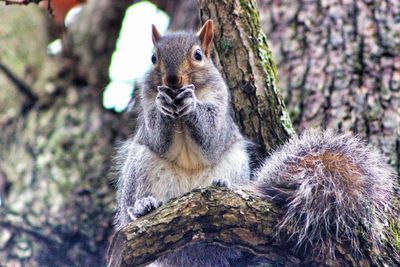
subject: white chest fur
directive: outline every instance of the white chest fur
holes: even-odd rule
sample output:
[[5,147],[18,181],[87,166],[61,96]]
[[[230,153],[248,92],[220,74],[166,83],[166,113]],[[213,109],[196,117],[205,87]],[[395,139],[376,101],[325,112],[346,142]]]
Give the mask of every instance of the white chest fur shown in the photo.
[[180,168],[191,173],[193,173],[197,170],[203,169],[205,167],[209,164],[207,159],[201,154],[201,150],[196,143],[190,136],[187,129],[178,125],[175,130],[175,133],[173,141],[167,153],[166,158],[175,165]]
[[[237,184],[240,181],[244,181],[249,179],[248,158],[243,142],[237,142],[230,147],[222,156],[218,164],[205,166],[195,169],[185,169],[168,160],[162,159],[157,155],[152,152],[145,146],[139,145],[135,148],[138,161],[144,161],[135,166],[147,166],[145,170],[141,170],[147,174],[145,178],[139,174],[136,192],[137,192],[136,199],[141,198],[143,194],[150,193],[158,200],[165,202],[174,197],[176,197],[188,192],[195,188],[203,187],[211,185],[212,181],[216,179],[225,179]],[[140,179],[147,179],[141,183]],[[143,155],[150,155],[144,157]]]

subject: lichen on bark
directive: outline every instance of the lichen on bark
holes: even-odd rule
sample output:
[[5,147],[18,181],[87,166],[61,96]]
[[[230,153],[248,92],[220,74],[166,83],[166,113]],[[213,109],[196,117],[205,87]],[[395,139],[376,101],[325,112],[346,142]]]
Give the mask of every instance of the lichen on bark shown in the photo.
[[235,120],[244,133],[258,146],[258,157],[262,159],[294,134],[289,115],[279,93],[277,71],[269,48],[267,43],[267,39],[261,28],[257,8],[255,1],[246,1],[232,0],[223,2],[200,0],[199,4],[201,17],[203,21],[210,18],[214,21],[216,29],[214,41],[215,51],[215,61],[223,75],[231,91]]

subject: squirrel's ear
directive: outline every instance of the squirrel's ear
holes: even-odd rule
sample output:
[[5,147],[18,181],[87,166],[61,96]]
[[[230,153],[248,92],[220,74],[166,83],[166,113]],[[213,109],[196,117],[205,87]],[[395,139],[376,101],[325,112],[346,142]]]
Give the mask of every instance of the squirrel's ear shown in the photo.
[[154,24],[152,24],[152,39],[154,46],[157,43],[161,36]]
[[213,21],[211,20],[207,20],[202,27],[198,32],[197,35],[200,39],[202,48],[207,58],[208,57],[209,57],[211,53],[211,43],[213,39],[214,34],[214,30]]

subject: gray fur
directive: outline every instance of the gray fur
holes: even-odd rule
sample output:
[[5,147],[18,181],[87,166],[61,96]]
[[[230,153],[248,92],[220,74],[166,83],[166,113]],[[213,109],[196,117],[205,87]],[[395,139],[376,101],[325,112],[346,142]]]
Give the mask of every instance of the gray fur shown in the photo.
[[149,197],[145,197],[140,199],[136,201],[134,206],[132,207],[127,207],[127,213],[128,213],[131,220],[135,220],[145,215],[154,210],[162,205],[162,201],[157,201],[154,197],[150,196]]
[[[130,221],[154,208],[158,201],[166,201],[199,187],[209,186],[216,179],[227,180],[226,184],[238,184],[249,180],[250,175],[249,164],[245,141],[239,132],[229,113],[229,92],[223,80],[210,59],[205,59],[203,64],[191,70],[179,69],[190,56],[193,45],[200,45],[200,41],[196,35],[191,33],[172,33],[162,37],[156,45],[157,60],[163,64],[167,73],[186,72],[188,83],[175,94],[163,84],[164,73],[154,67],[148,74],[140,95],[140,112],[136,134],[122,145],[117,161],[119,179],[117,196],[118,208],[116,219],[116,228],[120,229]],[[229,261],[239,258],[240,254],[237,250],[218,247],[214,245],[198,244],[183,249],[179,252],[168,255],[157,261],[157,266],[230,266]]]
[[[304,255],[328,257],[334,258],[334,245],[337,241],[349,243],[354,251],[354,255],[359,255],[361,245],[358,238],[357,232],[362,230],[373,246],[378,249],[388,228],[388,220],[387,215],[392,209],[391,201],[394,195],[395,177],[393,170],[385,161],[382,155],[356,138],[345,135],[334,135],[330,132],[308,131],[300,137],[296,137],[273,154],[263,165],[256,175],[261,183],[260,190],[265,197],[273,200],[286,208],[286,212],[278,228],[278,233],[291,235],[291,239],[295,244],[295,249],[303,250]],[[324,162],[324,153],[331,153],[326,155],[340,155],[338,161]],[[352,178],[351,183],[343,174],[345,170],[352,170],[344,174],[349,174]]]
[[168,66],[167,70],[167,74],[171,73],[175,74],[182,64],[185,59],[191,56],[189,53],[191,52],[191,48],[195,45],[200,45],[200,40],[194,33],[188,32],[174,32],[166,35],[162,37],[156,45],[155,49],[163,62]]
[[174,253],[165,257],[160,258],[156,263],[158,266],[169,267],[191,266],[192,267],[213,267],[234,266],[234,262],[238,260],[241,256],[241,254],[238,250],[231,248],[225,248],[215,245],[201,244],[193,245],[189,248],[184,249],[179,252]]
[[213,180],[212,185],[215,186],[220,187],[231,188],[232,186],[229,181],[230,180],[220,179],[215,179],[217,180]]

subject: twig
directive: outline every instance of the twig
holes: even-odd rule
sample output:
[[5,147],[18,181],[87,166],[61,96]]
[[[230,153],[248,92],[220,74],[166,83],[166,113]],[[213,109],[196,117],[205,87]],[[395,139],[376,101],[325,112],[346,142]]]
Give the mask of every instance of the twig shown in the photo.
[[5,5],[29,5],[30,3],[39,4],[40,2],[47,1],[47,9],[50,16],[51,17],[53,17],[53,11],[51,3],[51,0],[0,0],[0,2],[5,2]]
[[43,0],[0,0],[0,1],[5,2],[6,5],[27,5],[31,3],[33,3],[37,4],[42,1],[45,1]]
[[54,14],[51,2],[51,0],[48,0],[48,4],[47,9],[50,17],[53,18],[54,18]]
[[16,225],[11,222],[1,218],[0,222],[0,226],[19,234],[24,233],[29,235],[36,239],[36,240],[46,244],[47,245],[51,247],[55,247],[55,246],[59,245],[58,242],[52,239],[33,229],[29,229],[22,226],[20,226]]
[[20,93],[24,96],[26,100],[24,104],[24,111],[26,112],[29,108],[33,106],[33,105],[38,99],[38,97],[33,93],[31,88],[24,81],[20,79],[6,66],[0,62],[0,69],[6,76],[15,86]]

